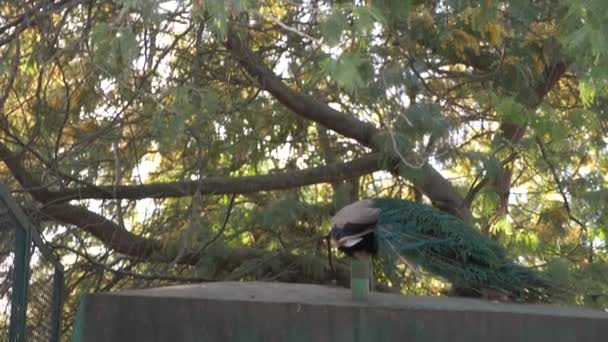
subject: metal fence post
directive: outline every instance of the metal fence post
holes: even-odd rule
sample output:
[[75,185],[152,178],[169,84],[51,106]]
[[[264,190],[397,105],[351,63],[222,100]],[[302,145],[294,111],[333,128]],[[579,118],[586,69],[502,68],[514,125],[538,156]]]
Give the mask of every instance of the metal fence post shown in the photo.
[[[8,342],[23,342],[32,340],[58,342],[60,335],[60,325],[64,292],[64,271],[61,263],[45,243],[35,227],[31,223],[21,208],[15,201],[6,187],[0,182],[0,208],[5,208],[9,216],[8,223],[2,223],[13,228],[14,232],[11,284],[11,306]],[[44,271],[51,265],[55,271],[50,275]],[[42,271],[37,273],[33,267],[38,267]],[[0,339],[4,341],[6,335],[1,335]],[[28,304],[28,295],[33,301]],[[35,261],[36,265],[31,265],[30,261]]]
[[61,324],[61,315],[63,300],[63,293],[64,275],[62,269],[56,268],[53,277],[52,309],[51,316],[51,329],[50,342],[58,342],[59,340]]
[[14,268],[14,274],[13,291],[11,301],[11,313],[9,333],[9,341],[14,342],[24,342],[25,338],[27,306],[27,296],[29,268],[29,257],[31,237],[28,230],[18,226],[15,229],[15,245]]

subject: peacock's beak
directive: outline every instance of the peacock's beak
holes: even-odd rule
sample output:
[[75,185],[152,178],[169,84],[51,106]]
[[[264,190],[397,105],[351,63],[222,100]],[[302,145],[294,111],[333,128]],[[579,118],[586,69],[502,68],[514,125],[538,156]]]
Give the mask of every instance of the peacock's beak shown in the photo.
[[361,237],[345,237],[338,241],[337,242],[338,246],[341,247],[352,247],[364,239]]

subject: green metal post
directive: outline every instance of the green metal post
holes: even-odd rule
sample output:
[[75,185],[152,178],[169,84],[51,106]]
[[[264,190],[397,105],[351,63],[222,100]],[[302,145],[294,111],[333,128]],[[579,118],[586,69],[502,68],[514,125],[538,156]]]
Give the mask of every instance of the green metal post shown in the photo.
[[58,342],[59,338],[61,318],[62,307],[63,301],[63,293],[64,277],[62,269],[55,269],[55,272],[53,278],[52,311],[51,314],[51,331],[50,342]]
[[9,341],[14,342],[24,342],[25,340],[27,305],[27,294],[29,266],[30,235],[28,230],[23,227],[17,226],[15,233],[15,245],[14,268],[14,277],[11,302],[11,313],[9,333]]
[[85,318],[85,313],[87,305],[86,300],[86,294],[81,297],[80,303],[77,310],[75,319],[74,321],[72,337],[72,342],[84,342]]
[[366,255],[364,256],[357,256],[351,260],[351,291],[353,299],[358,300],[364,300],[368,297],[370,290],[370,280],[372,273],[372,269],[371,256]]

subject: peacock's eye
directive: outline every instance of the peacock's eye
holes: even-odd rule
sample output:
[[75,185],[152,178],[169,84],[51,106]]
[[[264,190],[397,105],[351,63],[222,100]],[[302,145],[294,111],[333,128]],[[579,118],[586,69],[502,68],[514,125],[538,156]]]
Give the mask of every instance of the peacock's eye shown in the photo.
[[330,232],[330,238],[334,239],[335,240],[339,240],[341,237],[342,233],[342,229],[340,229],[337,225],[333,224],[331,229]]

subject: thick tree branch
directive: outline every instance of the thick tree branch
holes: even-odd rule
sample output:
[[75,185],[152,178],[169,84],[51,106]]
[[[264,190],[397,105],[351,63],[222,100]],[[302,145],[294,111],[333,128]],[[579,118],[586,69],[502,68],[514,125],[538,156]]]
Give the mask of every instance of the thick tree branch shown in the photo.
[[160,247],[155,241],[136,236],[123,227],[104,217],[90,211],[83,207],[66,204],[52,204],[53,195],[43,186],[42,182],[28,172],[23,164],[23,154],[12,153],[6,146],[0,144],[0,157],[23,188],[37,201],[42,204],[41,213],[63,223],[76,226],[83,230],[88,232],[100,240],[105,244],[118,252],[138,258],[147,258]]
[[[524,89],[516,99],[528,109],[533,110],[538,107],[546,96],[556,85],[567,69],[568,64],[561,61],[549,66],[544,74],[544,78],[538,82],[534,89]],[[495,190],[499,196],[499,204],[496,210],[495,217],[503,217],[507,212],[513,173],[513,168],[512,163],[508,163],[501,168],[492,181]],[[495,138],[493,144],[497,146],[505,143],[511,146],[519,142],[525,135],[528,126],[506,122],[502,122],[499,128],[499,133]]]
[[343,163],[338,163],[296,171],[281,172],[260,176],[251,176],[234,178],[228,177],[211,177],[193,181],[136,185],[89,187],[56,191],[45,191],[45,200],[55,203],[79,199],[123,199],[166,198],[191,196],[198,192],[202,194],[247,194],[262,191],[290,189],[307,185],[322,183],[329,183],[372,173],[380,169],[380,158],[378,154],[370,154],[358,159]]
[[266,66],[259,56],[253,54],[235,33],[229,32],[226,44],[227,48],[231,51],[233,55],[250,75],[257,79],[262,89],[266,90],[271,94],[280,102],[295,113],[305,118],[318,123],[346,137],[354,139],[363,145],[372,148],[373,144],[372,139],[378,132],[376,128],[370,123],[363,122],[350,115],[340,112],[330,107],[326,104],[308,95],[295,92],[290,88]]
[[[0,157],[5,163],[19,182],[42,206],[39,210],[42,214],[62,223],[75,226],[89,233],[97,238],[107,246],[117,252],[139,260],[151,260],[159,262],[173,262],[175,256],[167,254],[160,243],[156,240],[135,235],[116,223],[83,207],[67,204],[51,204],[56,198],[56,194],[50,192],[32,175],[26,170],[23,164],[23,154],[12,153],[6,146],[0,144]],[[307,281],[303,278],[306,263],[301,256],[292,254],[286,251],[273,252],[247,247],[225,247],[229,250],[211,254],[195,251],[185,254],[175,261],[180,264],[196,265],[202,257],[210,257],[225,270],[234,269],[246,261],[256,259],[278,258],[281,262],[295,267],[295,274],[288,274],[280,275],[277,279],[285,281]],[[312,169],[299,172],[300,176],[311,175],[318,177],[338,177],[346,175],[353,171],[370,173],[378,169],[378,156],[372,154],[353,162]],[[327,283],[334,278],[340,285],[349,286],[349,269],[343,265],[336,265],[333,271],[330,267],[325,267],[323,274],[317,281]],[[263,177],[278,177],[283,180],[273,184],[295,186],[287,180],[295,175],[287,174]],[[252,182],[251,178],[267,180],[259,184],[267,184],[268,178],[245,177],[243,183]],[[388,287],[380,287],[379,290],[389,291]]]
[[[353,116],[337,111],[326,104],[308,95],[296,92],[287,85],[268,68],[260,57],[252,53],[235,32],[229,32],[226,45],[233,55],[250,75],[258,80],[261,88],[269,92],[280,102],[296,114],[307,119],[317,122],[341,135],[355,140],[364,146],[377,150],[381,149],[376,139],[381,133],[374,125],[359,120]],[[427,163],[419,173],[420,177],[412,177],[412,181],[430,198],[432,202],[441,209],[456,215],[468,223],[472,222],[472,217],[468,208],[463,206],[463,198],[453,187],[451,183]],[[398,158],[394,158],[391,172],[403,167]]]
[[136,235],[130,232],[123,227],[112,221],[83,207],[66,204],[53,205],[45,206],[40,209],[40,212],[58,222],[75,226],[91,234],[115,251],[132,257],[136,259],[144,259],[149,257],[156,251],[160,250],[160,244],[153,240],[144,238]]
[[[0,143],[0,157],[23,188],[37,201],[42,204],[39,212],[59,222],[73,225],[93,235],[113,250],[137,259],[146,259],[153,256],[161,261],[172,261],[174,256],[163,254],[162,246],[155,240],[135,235],[116,223],[83,207],[57,202],[78,198],[77,194],[83,193],[90,198],[118,198],[114,194],[125,195],[121,198],[135,198],[129,193],[138,187],[117,187],[113,195],[111,186],[104,189],[94,188],[79,189],[72,193],[53,193],[46,188],[43,183],[26,170],[23,164],[24,154],[14,153]],[[290,188],[303,185],[330,181],[334,179],[344,179],[376,171],[379,164],[377,155],[372,154],[355,161],[289,173],[254,177],[210,179],[204,180],[211,187],[201,190],[207,193],[224,193],[255,192],[263,190]],[[153,184],[139,188],[138,198],[155,197],[168,197],[190,195],[198,188],[196,182]],[[266,252],[252,248],[242,247],[233,249],[221,257],[218,262],[228,265],[239,264],[246,259],[259,257]],[[187,264],[196,264],[201,257],[201,253],[190,253],[181,257],[177,262]]]
[[[69,7],[74,7],[81,3],[85,3],[92,0],[61,0],[54,2],[41,2],[28,9],[22,14],[20,16],[4,25],[0,26],[0,47],[8,43],[9,42],[28,28],[37,23],[37,19],[49,16],[56,12]],[[9,31],[12,30],[11,34],[5,34],[5,32]]]
[[[160,244],[153,240],[139,237],[123,229],[113,222],[84,208],[64,204],[45,207],[42,212],[64,223],[75,225],[87,231],[118,252],[139,260],[150,259],[160,262],[171,262],[174,256],[163,254]],[[302,256],[283,251],[272,252],[248,247],[229,247],[221,252],[211,255],[198,251],[184,254],[176,263],[193,265],[197,264],[202,257],[212,257],[215,263],[225,270],[233,270],[244,262],[256,259],[260,260],[259,268],[263,270],[268,260],[277,259],[287,267],[294,268],[294,273],[279,274],[276,279],[284,281],[306,282],[312,280],[305,277],[306,261]],[[316,281],[323,283],[328,283],[335,279],[339,285],[348,287],[350,279],[350,271],[345,265],[339,264],[333,268],[325,267],[323,273]],[[391,289],[380,284],[379,291],[390,291]],[[126,274],[129,276],[142,277],[137,274]],[[204,279],[208,281],[213,279]]]

